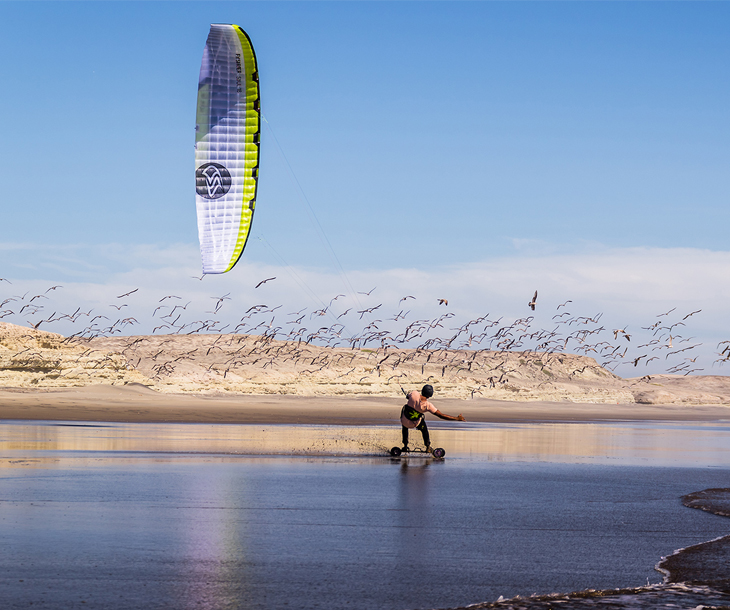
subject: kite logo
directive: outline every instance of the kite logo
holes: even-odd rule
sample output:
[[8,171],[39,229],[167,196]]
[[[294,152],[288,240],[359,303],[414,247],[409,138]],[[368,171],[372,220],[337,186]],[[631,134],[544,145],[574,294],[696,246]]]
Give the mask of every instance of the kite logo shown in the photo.
[[196,171],[196,193],[206,199],[216,199],[221,197],[227,193],[230,189],[232,180],[229,171],[223,166],[216,163],[207,163],[200,166]]

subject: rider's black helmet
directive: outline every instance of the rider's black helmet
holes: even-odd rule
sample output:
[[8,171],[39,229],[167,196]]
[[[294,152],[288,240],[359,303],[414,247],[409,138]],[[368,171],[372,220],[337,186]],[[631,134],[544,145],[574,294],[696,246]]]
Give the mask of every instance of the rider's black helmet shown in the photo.
[[421,391],[421,395],[427,399],[433,396],[434,392],[433,386],[429,384],[425,384],[427,385],[424,385]]

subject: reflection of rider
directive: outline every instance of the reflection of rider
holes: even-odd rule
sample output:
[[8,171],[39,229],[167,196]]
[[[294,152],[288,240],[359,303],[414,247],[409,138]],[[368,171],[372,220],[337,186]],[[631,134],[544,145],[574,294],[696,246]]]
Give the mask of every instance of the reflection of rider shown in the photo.
[[436,409],[428,400],[434,393],[433,387],[428,384],[422,388],[421,392],[415,391],[409,392],[406,397],[408,402],[403,407],[401,414],[403,451],[408,451],[408,434],[409,429],[414,428],[421,431],[426,451],[431,452],[430,439],[429,433],[425,421],[425,413],[430,412],[443,420],[462,421],[466,419],[460,414],[456,417],[445,414]]

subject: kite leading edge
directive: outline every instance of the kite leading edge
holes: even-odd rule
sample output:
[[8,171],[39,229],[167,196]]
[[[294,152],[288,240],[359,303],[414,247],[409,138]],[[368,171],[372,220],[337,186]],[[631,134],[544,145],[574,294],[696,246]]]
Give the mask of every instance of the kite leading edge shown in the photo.
[[256,199],[259,165],[260,121],[259,83],[256,57],[249,37],[238,25],[212,24],[203,54],[198,87],[195,151],[196,173],[196,201],[198,229],[203,270],[204,275],[228,272],[240,258],[249,236]]

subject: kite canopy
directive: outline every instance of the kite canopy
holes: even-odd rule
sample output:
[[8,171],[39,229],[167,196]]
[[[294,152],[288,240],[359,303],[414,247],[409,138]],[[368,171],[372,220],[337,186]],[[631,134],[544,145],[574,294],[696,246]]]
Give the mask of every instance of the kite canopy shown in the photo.
[[255,206],[259,163],[260,117],[258,70],[255,54],[248,35],[237,25],[212,24],[203,54],[198,87],[195,154],[196,168],[196,205],[201,255],[204,274],[222,273],[230,270],[240,258],[248,238]]

